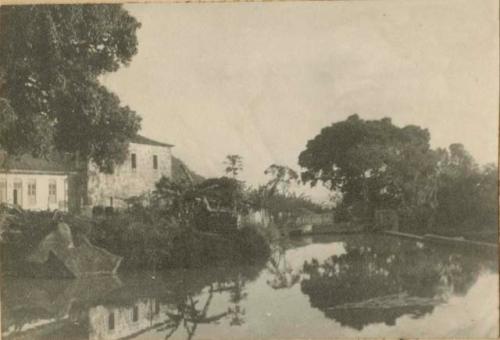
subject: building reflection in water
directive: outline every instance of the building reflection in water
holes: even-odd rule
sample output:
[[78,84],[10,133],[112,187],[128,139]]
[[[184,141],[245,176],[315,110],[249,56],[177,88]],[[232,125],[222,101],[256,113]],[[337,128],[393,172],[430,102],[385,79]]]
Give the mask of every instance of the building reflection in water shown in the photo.
[[[118,339],[126,337],[133,337],[152,329],[165,333],[164,339],[168,339],[181,328],[185,330],[186,338],[191,339],[195,334],[199,324],[215,324],[225,317],[232,326],[244,324],[245,309],[239,304],[246,298],[245,286],[247,281],[255,279],[262,267],[244,267],[239,269],[231,268],[222,268],[205,271],[173,271],[165,277],[152,277],[146,274],[126,278],[122,280],[115,277],[98,277],[86,280],[65,280],[7,279],[2,292],[2,335],[7,338],[24,339],[42,338],[59,339]],[[228,294],[229,298],[225,309],[215,312],[210,311],[212,299],[216,294]]]

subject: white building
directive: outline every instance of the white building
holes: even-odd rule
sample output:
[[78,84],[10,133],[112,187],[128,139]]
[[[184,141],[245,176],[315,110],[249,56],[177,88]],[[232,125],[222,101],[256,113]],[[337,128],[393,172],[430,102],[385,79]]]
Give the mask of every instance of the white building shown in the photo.
[[19,157],[10,157],[4,152],[0,152],[0,203],[6,203],[19,206],[24,209],[33,210],[52,210],[57,209],[65,211],[68,210],[69,190],[71,178],[75,176],[76,172],[62,159],[53,159],[49,160],[36,158],[26,155]]
[[60,157],[54,157],[50,159],[35,158],[29,155],[15,156],[9,156],[4,152],[0,152],[0,203],[6,203],[19,206],[24,209],[31,210],[58,210],[78,209],[82,207],[84,201],[82,196],[86,194],[88,199],[87,206],[122,207],[126,205],[125,199],[147,194],[154,190],[155,184],[162,176],[172,177],[172,145],[158,142],[138,135],[130,141],[128,157],[124,163],[114,169],[112,174],[103,173],[93,164],[88,165],[86,190],[82,190],[82,179],[74,164]]

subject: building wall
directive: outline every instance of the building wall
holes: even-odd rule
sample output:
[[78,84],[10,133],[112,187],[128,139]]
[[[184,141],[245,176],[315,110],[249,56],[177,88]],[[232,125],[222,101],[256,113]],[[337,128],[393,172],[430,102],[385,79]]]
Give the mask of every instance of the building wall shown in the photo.
[[[123,164],[117,167],[112,174],[106,174],[99,171],[95,165],[89,165],[88,178],[88,196],[90,200],[90,205],[95,206],[106,206],[121,207],[125,206],[124,199],[149,193],[154,189],[155,184],[162,176],[171,177],[172,171],[171,148],[169,147],[130,143],[129,148],[129,153],[128,157]],[[158,165],[156,170],[153,166],[153,156],[157,155]],[[135,154],[136,162],[136,168],[132,169],[132,155]]]
[[[16,183],[19,183],[18,188],[18,205],[27,210],[53,210],[57,209],[67,211],[68,203],[68,195],[69,175],[65,174],[39,174],[35,173],[31,174],[27,173],[0,173],[0,203],[4,203],[14,204],[14,190]],[[56,187],[56,198],[55,202],[49,202],[49,183],[55,183]],[[35,184],[35,191],[34,199],[30,199],[29,190],[29,184]]]

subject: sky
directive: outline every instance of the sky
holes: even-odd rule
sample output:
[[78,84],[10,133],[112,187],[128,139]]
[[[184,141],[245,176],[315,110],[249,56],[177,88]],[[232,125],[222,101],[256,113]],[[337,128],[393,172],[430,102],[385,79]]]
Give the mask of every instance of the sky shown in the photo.
[[[499,101],[499,49],[498,2],[494,0],[372,0],[350,1],[232,3],[208,3],[132,4],[124,7],[143,24],[138,33],[138,52],[129,65],[102,77],[102,82],[143,118],[141,135],[175,145],[173,152],[197,173],[206,176],[222,176],[224,169],[223,162],[227,153],[243,156],[244,168],[241,178],[254,185],[265,182],[264,170],[274,162],[300,170],[297,161],[308,140],[314,138],[322,128],[356,113],[363,119],[390,117],[396,125],[414,124],[430,129],[432,147],[445,147],[454,142],[462,142],[479,163],[496,162]],[[326,193],[319,191],[310,195],[319,197]]]

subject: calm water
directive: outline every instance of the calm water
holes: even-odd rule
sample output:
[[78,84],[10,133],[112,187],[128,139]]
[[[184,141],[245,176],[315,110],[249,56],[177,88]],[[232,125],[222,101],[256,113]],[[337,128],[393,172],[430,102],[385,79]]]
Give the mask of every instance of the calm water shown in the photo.
[[294,239],[274,245],[272,259],[266,264],[250,267],[171,271],[159,274],[132,274],[125,276],[84,280],[47,280],[5,279],[2,289],[2,334],[11,338],[84,339],[111,339],[124,337],[142,339],[203,339],[272,337],[277,338],[374,337],[390,336],[405,337],[498,337],[498,274],[496,256],[480,255],[468,250],[458,250],[385,236],[365,235]]

